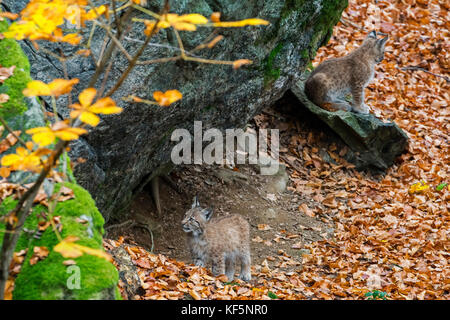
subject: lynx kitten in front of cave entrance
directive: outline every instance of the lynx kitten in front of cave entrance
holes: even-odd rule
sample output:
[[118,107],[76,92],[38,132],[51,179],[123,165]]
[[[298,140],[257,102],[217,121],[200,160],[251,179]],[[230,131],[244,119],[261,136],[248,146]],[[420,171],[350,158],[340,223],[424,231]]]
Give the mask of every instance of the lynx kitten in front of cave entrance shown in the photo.
[[[373,78],[375,65],[383,60],[385,44],[388,39],[387,36],[381,39],[377,39],[376,31],[371,31],[362,44],[362,45],[346,56],[338,58],[333,58],[325,61],[316,68],[309,76],[305,84],[305,92],[309,99],[317,105],[325,108],[328,104],[334,109],[353,111],[366,114],[369,113],[369,108],[364,102],[364,89]],[[352,94],[352,102],[350,106],[345,100],[345,95]]]
[[246,281],[251,280],[250,236],[250,229],[249,224],[241,215],[232,215],[211,219],[212,213],[212,209],[205,209],[200,206],[197,198],[195,196],[192,208],[186,212],[182,224],[182,228],[187,234],[188,245],[195,264],[199,266],[205,266],[210,261],[212,264],[212,273],[216,276],[221,274],[225,274],[230,282],[234,279],[236,257],[241,261],[241,269],[239,278]]

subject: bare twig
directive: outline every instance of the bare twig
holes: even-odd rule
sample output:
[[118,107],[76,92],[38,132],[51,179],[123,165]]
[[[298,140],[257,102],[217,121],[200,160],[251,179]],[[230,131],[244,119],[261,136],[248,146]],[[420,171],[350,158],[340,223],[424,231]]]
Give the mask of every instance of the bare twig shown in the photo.
[[[115,60],[116,52],[114,52],[110,62],[109,63],[105,71],[105,73],[103,77],[101,87],[98,93],[98,96],[101,97],[103,96],[106,86],[108,78]],[[131,30],[132,26],[130,25],[121,35],[119,39],[121,41],[122,41],[126,34]]]
[[122,223],[110,225],[105,227],[104,229],[107,230],[114,228],[118,228],[123,227],[133,222],[133,220],[129,219],[131,220],[128,220]]
[[112,0],[112,5],[114,17],[114,20],[117,30],[118,37],[120,38],[122,32],[121,31],[121,25],[119,20],[118,17],[116,9],[116,1],[114,0]]
[[25,147],[26,147],[26,143],[20,137],[16,135],[14,131],[7,123],[3,118],[4,117],[0,117],[0,121],[4,127],[19,143]]
[[122,45],[119,39],[117,39],[110,29],[109,26],[103,24],[99,24],[108,34],[108,35],[111,39],[116,45],[119,49],[126,57],[128,60],[129,61],[133,60],[131,56]]
[[403,71],[411,70],[412,71],[422,71],[424,72],[443,79],[448,83],[450,82],[450,77],[434,73],[427,70],[423,68],[416,66],[407,66],[405,67],[400,67],[399,69]]
[[138,61],[139,57],[141,56],[151,39],[158,29],[154,26],[153,28],[149,35],[147,36],[145,41],[134,56],[130,62],[127,68],[111,90],[106,94],[106,98],[112,95],[122,84],[128,76],[131,71],[135,66]]
[[[110,44],[110,45],[106,50],[106,51],[103,55],[101,60],[97,67],[95,72],[90,81],[88,85],[88,87],[94,87],[94,86],[110,59],[113,53],[116,48],[116,44],[114,42]],[[128,20],[133,10],[130,6],[121,19],[120,18],[120,23],[122,23]]]

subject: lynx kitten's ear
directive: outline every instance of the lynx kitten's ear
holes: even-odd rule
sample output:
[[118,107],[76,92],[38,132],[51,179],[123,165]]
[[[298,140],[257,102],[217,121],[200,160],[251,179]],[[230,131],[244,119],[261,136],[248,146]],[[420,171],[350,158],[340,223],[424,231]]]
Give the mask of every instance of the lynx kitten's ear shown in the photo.
[[198,198],[196,195],[193,199],[192,209],[193,208],[200,207],[200,202],[199,204]]
[[388,36],[385,37],[381,39],[377,40],[377,45],[381,48],[383,48],[386,43],[388,39]]
[[207,208],[209,209],[205,209],[202,211],[202,215],[203,214],[206,221],[209,221],[211,218],[213,211],[213,209],[211,208]]
[[374,30],[370,32],[367,37],[370,38],[375,38],[376,39],[377,38],[376,31]]

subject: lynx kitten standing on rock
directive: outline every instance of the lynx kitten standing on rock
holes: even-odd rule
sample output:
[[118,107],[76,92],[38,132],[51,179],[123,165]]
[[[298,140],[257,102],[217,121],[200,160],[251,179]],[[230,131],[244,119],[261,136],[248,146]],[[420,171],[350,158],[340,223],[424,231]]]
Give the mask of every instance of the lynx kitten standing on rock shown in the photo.
[[[332,108],[349,111],[353,111],[366,114],[369,113],[369,108],[364,102],[364,89],[373,78],[375,64],[380,63],[384,57],[384,48],[388,37],[377,39],[376,31],[372,31],[366,38],[360,47],[356,49],[348,55],[343,57],[326,60],[313,71],[305,83],[305,92],[309,99],[317,105],[323,107],[330,104]],[[353,101],[350,106],[345,100],[345,95],[352,94]]]
[[216,276],[221,274],[225,274],[230,282],[234,279],[236,258],[240,258],[241,264],[240,279],[247,281],[251,279],[251,268],[249,223],[240,215],[233,215],[211,219],[212,213],[212,209],[205,209],[200,207],[197,197],[195,197],[194,202],[191,209],[186,212],[182,224],[182,228],[187,234],[189,248],[195,264],[198,266],[205,266],[210,260],[212,263],[212,273]]

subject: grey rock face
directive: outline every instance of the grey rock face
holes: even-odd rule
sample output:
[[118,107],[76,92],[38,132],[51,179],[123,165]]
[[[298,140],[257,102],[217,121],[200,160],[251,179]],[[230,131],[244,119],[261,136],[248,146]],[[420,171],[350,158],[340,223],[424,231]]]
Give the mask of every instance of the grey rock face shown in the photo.
[[[271,21],[271,26],[218,30],[225,38],[211,50],[204,50],[195,54],[205,58],[231,60],[246,58],[254,61],[253,65],[234,70],[229,66],[210,65],[179,61],[162,64],[137,66],[121,87],[112,97],[125,110],[119,115],[101,117],[102,121],[89,135],[73,144],[71,154],[72,159],[85,158],[86,162],[76,166],[75,173],[78,182],[90,191],[106,220],[117,214],[129,203],[134,190],[151,177],[161,164],[170,162],[170,153],[174,143],[169,141],[172,131],[177,128],[185,128],[193,132],[193,120],[202,120],[204,130],[213,127],[221,129],[242,127],[256,114],[279,99],[303,72],[319,46],[327,42],[332,30],[347,4],[347,0],[268,0],[248,1],[226,0],[172,0],[170,12],[183,13],[198,13],[208,16],[213,12],[221,11],[223,21],[228,21],[256,17]],[[30,60],[32,78],[45,81],[63,77],[63,69],[59,61],[41,51],[37,51],[25,41],[22,45]],[[133,94],[143,98],[152,98],[153,91],[177,89],[184,95],[181,101],[167,108],[125,103],[121,98]],[[92,59],[77,56],[67,62],[69,78],[79,78],[80,82],[75,89],[73,97],[74,102],[78,93],[86,87],[95,69],[95,65]],[[171,31],[162,29],[145,51],[141,60],[145,60],[176,55],[176,50],[153,45],[160,44],[176,47],[176,40]],[[213,30],[200,27],[198,33],[180,32],[187,50],[191,49],[201,43]],[[135,23],[128,35],[129,40],[124,41],[124,47],[130,52],[135,52],[143,38],[144,25]],[[124,71],[128,63],[119,52],[106,85],[107,91]],[[99,29],[93,38],[92,47],[94,54],[97,58],[106,35]],[[28,1],[22,0],[5,0],[1,3],[13,12],[19,12]],[[57,53],[58,45],[51,43],[39,43],[44,48]],[[161,1],[149,1],[149,8],[159,12]],[[63,45],[64,55],[69,56],[78,49]],[[60,107],[58,112],[61,117],[68,117],[68,108]],[[66,101],[63,97],[59,102],[64,106]],[[101,77],[95,87],[100,87]]]
[[395,158],[404,152],[408,144],[408,139],[405,133],[393,122],[385,123],[371,114],[361,114],[339,110],[335,112],[330,112],[319,107],[309,101],[304,92],[304,83],[300,80],[290,89],[299,100],[300,104],[304,106],[316,115],[341,137],[344,142],[351,148],[352,152],[346,156],[347,160],[355,164],[357,169],[361,169],[373,167],[383,170],[389,167],[394,162]]

